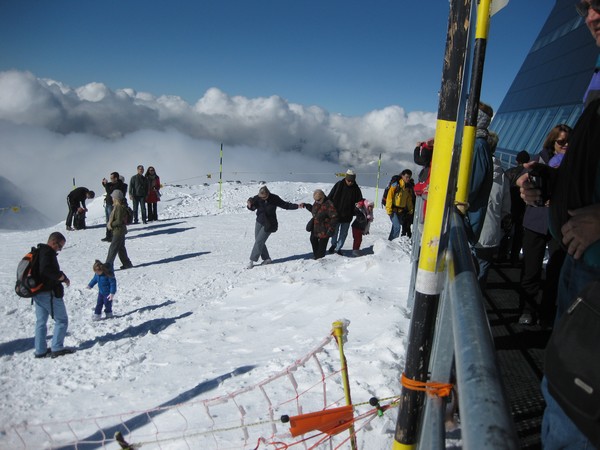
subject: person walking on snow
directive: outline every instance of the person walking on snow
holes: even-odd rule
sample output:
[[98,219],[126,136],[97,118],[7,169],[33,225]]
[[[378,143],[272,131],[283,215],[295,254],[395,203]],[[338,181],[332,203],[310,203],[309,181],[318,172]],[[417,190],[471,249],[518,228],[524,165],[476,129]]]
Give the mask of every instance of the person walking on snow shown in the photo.
[[276,211],[277,207],[289,210],[293,210],[304,207],[304,203],[296,204],[286,202],[276,195],[271,193],[266,186],[262,186],[259,190],[259,194],[247,200],[247,208],[252,211],[256,211],[255,238],[255,242],[250,255],[250,260],[246,268],[250,269],[256,264],[259,258],[262,258],[264,264],[270,264],[272,261],[266,246],[266,242],[270,235],[278,230],[278,225]]
[[[35,306],[36,322],[34,343],[35,347],[35,358],[44,358],[48,356],[53,358],[75,352],[75,350],[64,346],[64,340],[66,336],[68,327],[68,317],[64,299],[64,290],[63,283],[70,287],[70,280],[61,270],[56,256],[63,248],[67,240],[60,232],[52,232],[49,237],[46,244],[38,244],[39,253],[38,258],[36,280],[44,285],[32,299]],[[51,347],[47,348],[47,325],[48,317],[52,317],[55,323],[52,338]]]
[[319,259],[325,256],[329,239],[333,233],[337,224],[337,212],[332,202],[326,198],[325,193],[320,189],[316,189],[313,194],[314,204],[305,204],[304,206],[312,215],[312,229],[310,229],[310,240],[313,252],[314,259]]
[[361,190],[356,181],[356,174],[352,169],[348,169],[343,180],[338,181],[333,187],[327,198],[331,200],[338,214],[338,223],[332,237],[329,253],[335,253],[342,255],[341,250],[347,237],[351,222],[354,216],[355,204],[363,198]]
[[104,307],[106,319],[113,318],[112,302],[117,289],[117,283],[114,274],[103,264],[98,260],[96,260],[93,265],[94,276],[88,284],[86,289],[92,289],[97,283],[99,291],[97,298],[97,302],[92,319],[94,321],[99,321],[101,318],[102,308]]
[[369,234],[370,225],[373,220],[373,203],[365,199],[363,199],[356,204],[355,216],[357,216],[352,224],[353,246],[353,256],[360,256],[361,254],[360,250],[363,235]]
[[388,239],[390,241],[399,237],[402,226],[406,215],[410,215],[414,214],[414,206],[413,202],[412,191],[408,186],[413,172],[405,168],[401,173],[398,181],[390,186],[386,200],[386,211],[392,223],[392,227]]

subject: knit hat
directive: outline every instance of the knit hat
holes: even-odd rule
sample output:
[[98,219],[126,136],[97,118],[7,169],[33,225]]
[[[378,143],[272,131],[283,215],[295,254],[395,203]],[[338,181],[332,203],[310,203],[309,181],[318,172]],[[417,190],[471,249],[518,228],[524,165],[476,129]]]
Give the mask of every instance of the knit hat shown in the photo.
[[355,172],[351,169],[348,169],[346,173],[345,178],[346,179],[350,181],[355,181],[356,177],[356,176]]
[[122,191],[117,189],[116,189],[111,193],[111,197],[116,200],[123,200],[124,197]]

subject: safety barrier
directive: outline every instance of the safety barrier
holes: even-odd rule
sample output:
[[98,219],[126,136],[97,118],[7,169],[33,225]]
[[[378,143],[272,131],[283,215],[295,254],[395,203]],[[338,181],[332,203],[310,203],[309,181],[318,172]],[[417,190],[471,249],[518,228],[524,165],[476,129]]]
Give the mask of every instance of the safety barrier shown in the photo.
[[457,399],[460,413],[460,437],[463,449],[519,449],[518,439],[504,390],[501,376],[497,364],[493,341],[475,271],[474,264],[461,217],[457,211],[451,215],[449,246],[446,259],[447,274],[437,321],[430,366],[431,379],[443,383],[451,383],[455,386],[453,394],[447,397],[428,396],[419,428],[420,432],[417,448],[430,450],[447,448],[448,436],[446,432],[447,424],[452,421]]

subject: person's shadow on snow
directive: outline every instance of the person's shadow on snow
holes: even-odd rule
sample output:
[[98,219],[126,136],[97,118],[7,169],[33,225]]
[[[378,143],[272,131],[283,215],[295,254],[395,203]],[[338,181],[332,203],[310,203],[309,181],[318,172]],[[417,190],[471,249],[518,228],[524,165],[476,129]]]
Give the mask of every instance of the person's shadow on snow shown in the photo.
[[147,232],[143,232],[134,236],[128,237],[127,236],[127,240],[137,239],[142,238],[154,236],[165,235],[171,234],[180,233],[190,230],[195,229],[195,227],[180,227],[178,228],[169,228],[154,230]]
[[[211,253],[211,252],[206,251],[204,252],[198,252],[170,257],[155,261],[144,263],[134,265],[133,269],[159,264],[165,264],[173,262],[180,261],[187,259],[193,258]],[[130,268],[125,270],[131,270]]]
[[171,411],[169,407],[182,404],[191,400],[198,396],[216,388],[224,381],[235,376],[244,374],[254,369],[257,366],[249,365],[237,368],[233,371],[203,382],[188,390],[183,392],[170,400],[146,412],[142,412],[128,420],[100,430],[89,436],[79,439],[77,442],[59,447],[52,447],[56,450],[89,449],[94,449],[111,441],[116,432],[121,432],[126,439],[131,432],[135,430],[143,427],[152,422],[153,418],[166,412]]
[[129,339],[135,337],[142,337],[149,333],[153,334],[157,334],[174,324],[178,320],[190,316],[193,312],[186,312],[177,317],[153,319],[138,325],[131,326],[117,333],[108,333],[102,336],[99,336],[94,339],[82,342],[76,349],[78,350],[85,350],[91,348],[97,344],[103,344],[107,342],[112,342],[123,339]]

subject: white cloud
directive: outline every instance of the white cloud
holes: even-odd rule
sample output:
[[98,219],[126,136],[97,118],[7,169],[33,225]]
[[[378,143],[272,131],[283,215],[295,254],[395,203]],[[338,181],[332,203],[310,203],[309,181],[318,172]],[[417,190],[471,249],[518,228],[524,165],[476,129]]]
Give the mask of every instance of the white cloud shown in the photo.
[[[381,152],[384,171],[391,173],[405,167],[413,168],[412,151],[416,142],[434,135],[435,112],[407,112],[397,105],[371,112],[361,117],[349,117],[330,113],[317,106],[305,106],[288,102],[279,96],[252,99],[241,96],[230,96],[216,88],[210,88],[193,106],[176,96],[156,96],[129,88],[113,91],[103,84],[95,82],[74,89],[58,81],[37,78],[29,72],[9,71],[0,73],[0,151],[7,178],[34,196],[32,204],[50,216],[65,206],[45,207],[35,202],[35,197],[51,195],[63,202],[74,177],[97,191],[101,191],[100,180],[115,169],[129,178],[137,164],[154,165],[167,181],[218,173],[218,147],[221,142],[226,147],[225,177],[244,174],[243,179],[299,180],[295,173],[329,174],[346,167],[373,172],[369,165]],[[375,178],[364,176],[363,184],[375,185]],[[41,174],[31,180],[31,172]],[[47,205],[55,205],[56,201],[47,201]],[[28,185],[22,186],[25,178]]]

